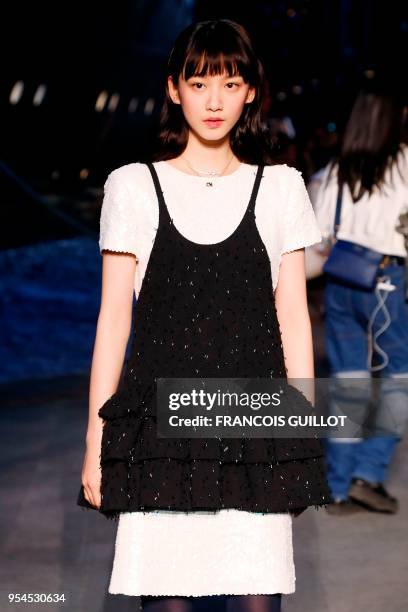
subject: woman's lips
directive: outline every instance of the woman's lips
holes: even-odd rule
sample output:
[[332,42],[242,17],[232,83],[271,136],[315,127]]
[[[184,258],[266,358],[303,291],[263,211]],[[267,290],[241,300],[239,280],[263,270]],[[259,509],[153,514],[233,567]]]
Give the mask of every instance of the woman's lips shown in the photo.
[[223,122],[223,120],[221,119],[207,119],[209,120],[204,120],[204,123],[210,128],[216,128],[220,126]]

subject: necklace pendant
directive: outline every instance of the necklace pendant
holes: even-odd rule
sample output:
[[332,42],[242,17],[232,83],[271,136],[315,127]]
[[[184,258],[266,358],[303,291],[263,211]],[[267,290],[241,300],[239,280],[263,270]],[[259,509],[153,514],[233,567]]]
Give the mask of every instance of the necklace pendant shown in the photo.
[[206,181],[206,186],[208,187],[212,187],[213,185],[213,183],[209,181],[207,183]]

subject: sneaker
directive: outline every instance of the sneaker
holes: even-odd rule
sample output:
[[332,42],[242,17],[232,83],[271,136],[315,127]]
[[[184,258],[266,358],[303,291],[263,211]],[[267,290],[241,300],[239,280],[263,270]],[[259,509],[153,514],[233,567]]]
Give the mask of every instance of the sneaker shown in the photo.
[[387,492],[381,483],[372,483],[360,478],[353,478],[349,493],[349,497],[355,502],[372,511],[390,513],[396,513],[398,509],[398,500]]
[[350,515],[362,511],[362,507],[357,504],[355,504],[352,500],[348,499],[337,499],[339,500],[334,500],[334,502],[328,505],[326,509],[327,513],[331,515],[344,516]]

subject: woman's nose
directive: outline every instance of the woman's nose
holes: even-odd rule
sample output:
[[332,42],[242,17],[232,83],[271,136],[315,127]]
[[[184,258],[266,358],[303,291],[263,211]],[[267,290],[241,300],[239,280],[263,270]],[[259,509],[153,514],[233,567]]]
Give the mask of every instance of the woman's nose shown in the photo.
[[213,111],[222,110],[223,105],[222,104],[221,96],[217,90],[211,90],[209,93],[206,105],[206,109],[209,110]]

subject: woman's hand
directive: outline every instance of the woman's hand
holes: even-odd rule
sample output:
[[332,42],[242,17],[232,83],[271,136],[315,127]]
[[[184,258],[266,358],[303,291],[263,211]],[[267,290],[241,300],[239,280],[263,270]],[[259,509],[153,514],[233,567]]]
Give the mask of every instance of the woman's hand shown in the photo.
[[331,251],[332,245],[332,241],[329,239],[324,239],[318,244],[310,246],[305,248],[305,263],[306,279],[311,280],[320,276],[323,274],[323,268]]
[[102,432],[102,428],[99,428],[87,437],[86,449],[82,471],[82,484],[84,488],[84,495],[86,500],[93,506],[99,509],[101,505],[101,480],[100,459]]

